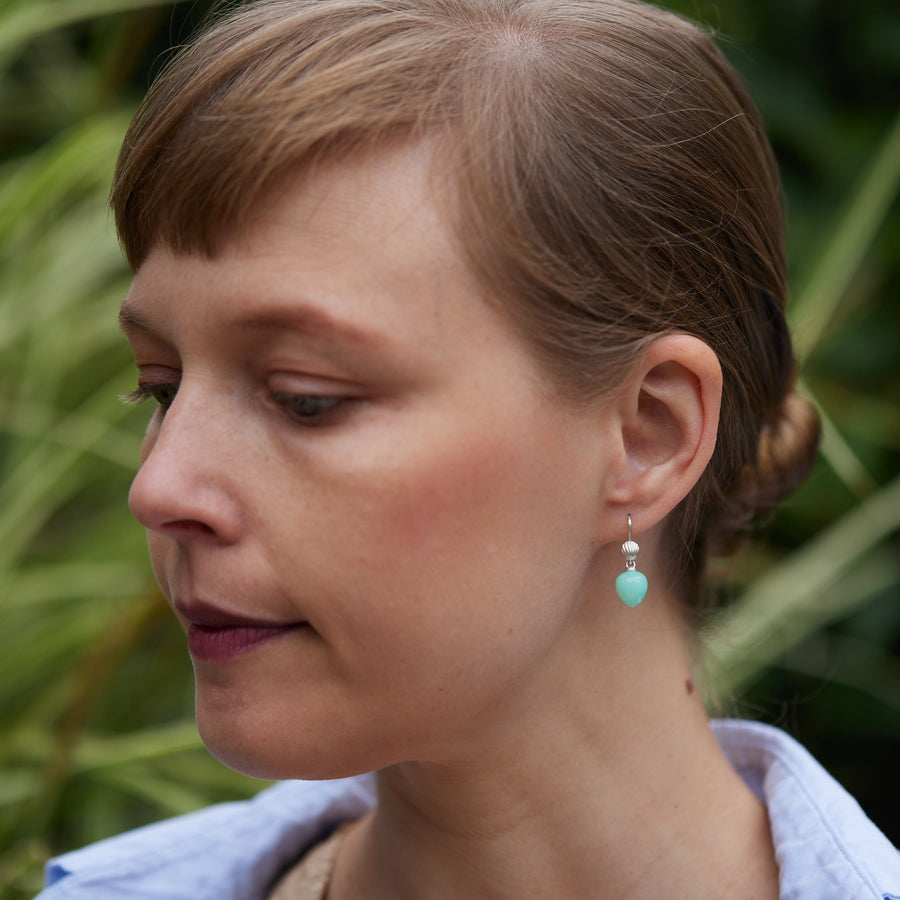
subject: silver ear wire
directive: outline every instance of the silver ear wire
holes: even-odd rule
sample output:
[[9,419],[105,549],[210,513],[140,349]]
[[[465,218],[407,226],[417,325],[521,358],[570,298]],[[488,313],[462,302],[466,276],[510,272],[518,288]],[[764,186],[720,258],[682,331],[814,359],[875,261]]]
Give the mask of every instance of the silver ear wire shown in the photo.
[[630,514],[627,515],[628,533],[628,539],[623,544],[621,549],[626,561],[626,570],[631,571],[635,570],[636,566],[636,559],[640,549],[639,545],[632,539],[632,520]]

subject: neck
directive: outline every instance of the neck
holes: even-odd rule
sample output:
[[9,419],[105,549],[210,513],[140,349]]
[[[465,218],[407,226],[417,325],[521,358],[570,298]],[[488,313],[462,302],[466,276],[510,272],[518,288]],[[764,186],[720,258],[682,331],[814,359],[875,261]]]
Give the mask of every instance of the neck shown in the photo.
[[[658,897],[661,892],[671,896],[750,898],[777,897],[777,877],[766,812],[729,765],[710,730],[701,701],[691,687],[690,665],[677,615],[672,606],[660,602],[637,622],[625,607],[606,613],[599,627],[606,638],[595,644],[576,638],[534,684],[527,685],[475,725],[469,735],[442,758],[394,765],[378,774],[378,809],[349,837],[339,859],[330,900],[466,897],[500,900],[524,897]],[[632,631],[628,640],[613,639],[620,620]],[[585,635],[582,622],[574,633]]]

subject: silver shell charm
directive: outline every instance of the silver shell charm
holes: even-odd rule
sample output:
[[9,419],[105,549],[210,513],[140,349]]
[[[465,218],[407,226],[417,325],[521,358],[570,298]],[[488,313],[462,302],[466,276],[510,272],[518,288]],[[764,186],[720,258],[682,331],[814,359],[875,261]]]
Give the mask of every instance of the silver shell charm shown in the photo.
[[630,539],[623,543],[621,550],[626,560],[626,570],[634,570],[636,565],[635,561],[639,551],[639,545],[634,541]]

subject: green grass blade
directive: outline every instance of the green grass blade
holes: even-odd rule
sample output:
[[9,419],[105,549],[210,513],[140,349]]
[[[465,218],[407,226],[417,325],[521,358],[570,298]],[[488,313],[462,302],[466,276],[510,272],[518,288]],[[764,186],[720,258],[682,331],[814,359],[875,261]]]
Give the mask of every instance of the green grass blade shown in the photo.
[[891,127],[853,194],[849,204],[820,255],[818,264],[806,282],[795,293],[791,314],[800,359],[805,359],[813,352],[834,319],[846,291],[884,221],[900,188],[900,113]]
[[771,569],[732,606],[726,609],[706,631],[704,641],[710,659],[716,670],[714,677],[718,688],[725,692],[733,691],[748,683],[760,669],[814,628],[848,613],[859,604],[861,595],[869,595],[898,576],[893,554],[885,549],[880,561],[857,571],[856,578],[872,580],[863,590],[851,590],[852,584],[839,584],[850,569],[900,526],[900,481],[900,476],[867,499],[829,528]]
[[825,409],[810,390],[808,384],[801,382],[800,390],[817,408],[822,426],[822,439],[820,449],[821,456],[830,466],[836,475],[857,498],[862,499],[876,491],[879,486],[859,457],[854,451]]

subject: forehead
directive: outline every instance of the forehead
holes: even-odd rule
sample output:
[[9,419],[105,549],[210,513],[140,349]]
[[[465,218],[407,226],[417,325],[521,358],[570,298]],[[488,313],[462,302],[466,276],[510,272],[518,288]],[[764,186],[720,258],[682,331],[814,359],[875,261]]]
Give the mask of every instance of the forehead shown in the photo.
[[280,177],[251,210],[246,227],[222,245],[223,255],[283,257],[287,263],[299,253],[314,258],[319,252],[327,255],[323,262],[333,263],[342,253],[357,261],[365,260],[374,267],[379,260],[399,259],[415,248],[431,251],[430,259],[449,265],[459,262],[448,219],[433,192],[431,155],[426,146],[387,145],[362,154],[323,161]]

